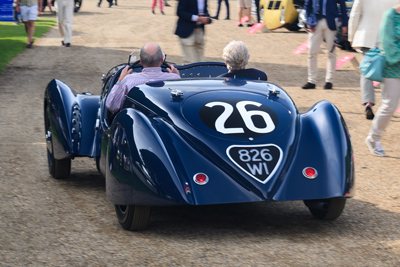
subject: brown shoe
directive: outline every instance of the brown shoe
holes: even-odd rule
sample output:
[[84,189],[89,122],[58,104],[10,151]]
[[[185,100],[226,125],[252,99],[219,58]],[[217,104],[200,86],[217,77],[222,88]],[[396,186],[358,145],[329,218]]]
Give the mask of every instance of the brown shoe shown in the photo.
[[315,84],[307,82],[303,87],[302,85],[302,89],[315,89],[316,88]]
[[366,106],[365,113],[366,115],[366,119],[369,120],[373,120],[374,118],[374,114],[370,106]]
[[324,89],[332,89],[333,85],[332,83],[328,82],[327,82],[324,87]]

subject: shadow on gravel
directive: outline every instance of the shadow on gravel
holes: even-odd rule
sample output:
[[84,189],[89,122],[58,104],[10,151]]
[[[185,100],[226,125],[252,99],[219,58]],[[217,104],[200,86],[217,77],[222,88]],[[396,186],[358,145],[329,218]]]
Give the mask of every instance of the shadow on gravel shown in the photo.
[[400,235],[397,223],[400,219],[400,214],[381,209],[373,204],[357,200],[349,199],[341,217],[334,221],[322,221],[314,218],[309,212],[302,201],[253,203],[189,207],[153,207],[152,215],[147,232],[151,232],[155,235],[166,237],[171,236],[184,239],[191,238],[209,239],[215,236],[222,238],[232,238],[232,233],[236,233],[238,237],[253,235],[262,238],[283,237],[300,241],[306,235],[318,234],[320,238],[338,238],[350,236],[355,239],[378,239],[382,241],[391,240],[395,241],[400,239]]
[[84,173],[80,174],[75,172],[75,173],[70,175],[68,179],[63,180],[63,185],[68,187],[69,186],[77,187],[79,188],[94,189],[101,190],[105,192],[105,179],[99,173],[95,171],[89,172],[85,171]]
[[74,13],[74,16],[81,16],[94,15],[98,16],[99,15],[106,15],[105,13],[97,12],[91,12],[83,11],[79,10],[81,11]]
[[[379,240],[379,242],[396,241],[400,240],[400,232],[397,224],[400,220],[400,213],[393,212],[379,208],[375,204],[349,198],[341,217],[334,221],[322,221],[313,217],[302,201],[270,202],[248,203],[199,206],[183,206],[153,207],[148,229],[138,232],[123,231],[117,223],[114,212],[103,214],[98,218],[98,225],[105,226],[100,222],[106,218],[108,226],[113,225],[114,233],[122,236],[150,235],[154,238],[192,240],[199,240],[203,242],[228,239],[255,238],[263,242],[265,239],[284,238],[294,242],[304,242],[304,238],[317,241],[325,238],[339,240],[343,238],[351,238],[353,243]],[[86,194],[93,194],[97,197],[84,200],[88,206],[97,205],[110,206],[105,209],[112,210],[112,204],[108,202],[105,192],[105,179],[95,171],[82,170],[82,172],[74,171],[68,179],[59,181],[59,185],[79,199],[85,199]],[[91,199],[96,203],[90,203]]]
[[97,191],[105,191],[105,180],[103,176],[97,171],[95,161],[91,158],[87,158],[83,157],[81,158],[76,158],[72,160],[71,167],[71,173],[69,177],[65,179],[54,179],[49,174],[49,179],[51,179],[57,183],[58,185],[63,187],[69,191],[75,190],[75,188],[79,189],[83,189],[90,192],[90,190]]

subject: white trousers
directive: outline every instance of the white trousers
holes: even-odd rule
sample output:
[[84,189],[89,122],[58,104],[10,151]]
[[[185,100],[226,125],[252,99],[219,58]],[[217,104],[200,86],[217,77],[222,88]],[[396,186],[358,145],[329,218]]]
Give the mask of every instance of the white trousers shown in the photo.
[[204,60],[204,30],[201,28],[196,28],[190,36],[186,38],[180,38],[180,40],[181,46],[185,56],[183,63],[185,64],[197,62],[203,62]]
[[72,26],[73,22],[74,6],[75,5],[74,0],[57,0],[58,4],[56,5],[58,6],[57,11],[58,24],[59,32],[60,37],[63,39],[64,43],[72,43]]
[[325,40],[327,48],[328,59],[325,82],[333,83],[334,74],[336,66],[336,53],[334,45],[334,38],[336,35],[337,31],[330,30],[328,26],[325,17],[324,19],[319,20],[315,28],[315,33],[309,33],[308,67],[308,82],[316,84],[317,80],[318,69],[317,62],[318,54],[320,50],[321,43]]
[[400,98],[400,78],[383,78],[381,85],[381,105],[376,113],[371,126],[369,136],[373,142],[380,141],[381,135],[383,131],[384,131],[398,106]]

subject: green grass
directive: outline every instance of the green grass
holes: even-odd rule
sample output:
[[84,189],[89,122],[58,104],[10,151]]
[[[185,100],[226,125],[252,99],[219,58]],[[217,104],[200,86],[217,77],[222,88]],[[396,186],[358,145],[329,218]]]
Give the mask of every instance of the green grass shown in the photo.
[[[0,74],[5,66],[18,54],[25,49],[26,49],[27,37],[25,30],[24,24],[14,25],[13,22],[0,22]],[[48,31],[49,28],[56,24],[56,19],[40,19],[35,22],[35,31],[34,38],[38,38]]]

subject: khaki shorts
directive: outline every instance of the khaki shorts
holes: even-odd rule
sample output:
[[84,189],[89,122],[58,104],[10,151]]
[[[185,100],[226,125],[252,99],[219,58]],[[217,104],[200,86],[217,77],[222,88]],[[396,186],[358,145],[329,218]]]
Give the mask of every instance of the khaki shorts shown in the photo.
[[238,7],[242,7],[251,8],[252,4],[252,0],[238,0]]

